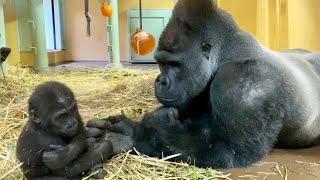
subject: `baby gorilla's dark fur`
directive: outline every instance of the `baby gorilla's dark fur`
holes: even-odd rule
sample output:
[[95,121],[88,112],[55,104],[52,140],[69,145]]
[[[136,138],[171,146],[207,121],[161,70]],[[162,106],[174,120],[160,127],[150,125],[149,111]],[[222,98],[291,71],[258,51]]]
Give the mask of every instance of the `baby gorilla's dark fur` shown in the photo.
[[0,47],[0,63],[2,63],[7,59],[11,52],[11,49],[6,47],[2,47],[1,49]]
[[80,178],[94,166],[101,163],[109,158],[113,152],[112,144],[107,141],[103,141],[95,143],[88,147],[85,131],[82,120],[78,111],[77,103],[71,90],[64,85],[56,82],[48,82],[37,87],[29,100],[29,119],[26,125],[23,129],[19,137],[17,144],[17,157],[19,161],[23,163],[22,168],[25,175],[28,179],[75,179]]

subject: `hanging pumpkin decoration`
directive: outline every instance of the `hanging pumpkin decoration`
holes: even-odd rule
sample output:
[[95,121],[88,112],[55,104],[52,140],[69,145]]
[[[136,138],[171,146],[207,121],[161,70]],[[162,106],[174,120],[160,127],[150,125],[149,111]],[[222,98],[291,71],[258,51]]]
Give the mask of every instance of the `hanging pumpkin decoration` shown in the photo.
[[111,17],[112,15],[112,10],[113,12],[112,7],[110,4],[104,3],[101,5],[101,12],[103,16],[107,17]]
[[151,34],[140,29],[136,29],[138,30],[131,36],[131,46],[133,51],[137,54],[141,56],[144,56],[149,54],[154,50],[155,46],[155,39]]
[[151,53],[152,53],[155,48],[156,44],[155,39],[153,35],[145,31],[143,31],[142,24],[142,9],[141,0],[139,0],[140,18],[140,28],[137,29],[135,33],[131,36],[131,45],[132,51],[138,55],[143,56],[145,56]]

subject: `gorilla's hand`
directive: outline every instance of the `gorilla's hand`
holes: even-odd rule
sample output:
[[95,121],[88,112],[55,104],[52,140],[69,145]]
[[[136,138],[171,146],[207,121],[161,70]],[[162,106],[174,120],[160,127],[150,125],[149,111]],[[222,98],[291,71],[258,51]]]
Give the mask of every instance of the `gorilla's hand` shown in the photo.
[[[153,119],[153,121],[160,121],[167,126],[180,126],[181,124],[179,120],[179,113],[177,109],[175,108],[171,108],[161,107],[161,108],[154,112],[153,116],[156,116]],[[165,122],[167,123],[164,123]]]
[[179,121],[179,113],[177,109],[175,108],[169,107],[171,108],[165,107],[160,107],[160,108],[153,112],[148,114],[143,118],[142,123],[145,124],[145,127],[150,127],[156,129],[154,130],[161,134],[173,128],[176,130],[182,128],[183,128],[183,124]]
[[133,124],[129,122],[132,121],[123,115],[118,115],[120,116],[111,116],[107,118],[103,119],[93,119],[88,121],[87,124],[87,137],[97,137],[102,135],[107,132],[112,132],[122,134],[128,136],[132,136],[133,134]]
[[43,154],[43,161],[49,168],[54,170],[64,168],[67,164],[66,160],[67,160],[69,155],[68,152],[67,146],[57,145],[50,145],[51,151],[45,152]]
[[100,137],[111,142],[113,145],[114,154],[118,154],[122,152],[120,151],[125,151],[130,150],[133,146],[133,142],[132,137],[134,133],[134,126],[131,120],[124,116],[125,115],[121,115],[119,116],[111,116],[105,119],[97,119],[89,120],[87,123],[87,136],[90,137]]
[[161,144],[165,144],[166,145],[171,144],[170,141],[178,138],[176,137],[185,134],[186,129],[184,128],[185,124],[182,124],[179,120],[179,114],[177,109],[175,108],[161,107],[156,110],[152,112],[145,115],[142,120],[140,124],[140,126],[137,132],[138,136],[142,136],[148,132],[146,136],[148,136],[145,138],[149,138],[154,139],[153,141],[161,142]]
[[193,142],[193,138],[190,132],[188,132],[188,127],[185,122],[181,123],[179,120],[179,114],[177,108],[167,107],[161,107],[156,110],[152,112],[145,115],[139,125],[136,129],[134,138],[135,142],[134,146],[140,152],[146,154],[150,156],[159,157],[168,156],[174,154],[182,154],[189,149]]

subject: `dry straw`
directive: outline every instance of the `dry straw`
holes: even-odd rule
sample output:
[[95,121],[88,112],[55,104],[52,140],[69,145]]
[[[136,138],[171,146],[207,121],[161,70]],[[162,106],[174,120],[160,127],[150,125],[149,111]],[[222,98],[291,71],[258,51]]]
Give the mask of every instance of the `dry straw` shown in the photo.
[[[42,82],[55,80],[64,83],[74,91],[78,101],[80,113],[85,121],[94,117],[106,117],[110,115],[118,114],[123,110],[128,117],[138,120],[146,112],[151,111],[159,105],[153,95],[153,83],[158,71],[141,71],[130,69],[95,69],[69,70],[44,74],[37,74],[27,69],[12,67],[6,82],[0,77],[0,162],[0,179],[23,179],[20,168],[21,164],[15,159],[15,144],[20,131],[27,119],[27,99],[35,87]],[[220,179],[230,179],[221,173],[211,169],[201,169],[182,163],[171,162],[167,161],[170,157],[163,159],[152,158],[142,155],[132,155],[128,153],[123,153],[109,161],[105,166],[109,173],[107,179]],[[85,178],[90,180],[90,177]]]

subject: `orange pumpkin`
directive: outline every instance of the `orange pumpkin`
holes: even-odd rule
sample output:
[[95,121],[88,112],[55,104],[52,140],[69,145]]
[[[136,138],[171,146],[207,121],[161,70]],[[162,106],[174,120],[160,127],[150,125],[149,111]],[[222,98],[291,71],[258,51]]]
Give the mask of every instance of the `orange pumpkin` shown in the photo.
[[155,38],[151,34],[139,29],[137,29],[137,30],[131,37],[131,46],[134,53],[141,56],[145,56],[151,53],[155,48]]
[[107,17],[111,17],[112,15],[112,10],[113,12],[111,5],[107,4],[108,3],[103,3],[101,6],[101,12],[103,16]]

